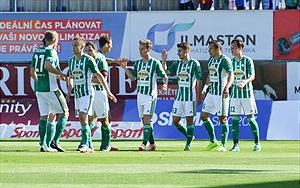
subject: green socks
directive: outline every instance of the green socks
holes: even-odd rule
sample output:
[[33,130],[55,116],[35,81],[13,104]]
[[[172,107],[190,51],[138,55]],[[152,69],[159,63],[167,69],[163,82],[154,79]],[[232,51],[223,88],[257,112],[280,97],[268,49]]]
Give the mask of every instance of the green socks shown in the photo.
[[229,126],[227,121],[226,123],[221,123],[222,128],[221,141],[221,142],[224,148],[225,147],[226,149],[226,145],[228,138],[229,130]]
[[191,146],[191,143],[193,139],[194,133],[194,125],[187,125],[187,144],[185,145],[190,146]]
[[177,125],[177,129],[186,137],[187,137],[187,127],[185,125],[181,124],[178,126]]
[[234,144],[237,144],[238,143],[239,135],[239,130],[240,132],[239,125],[239,118],[240,120],[239,116],[232,116],[232,136]]
[[91,123],[89,125],[91,132],[93,132],[95,126],[95,122],[93,121],[91,121]]
[[257,120],[256,122],[255,117],[250,117],[252,118],[247,118],[249,123],[251,127],[252,132],[254,137],[255,143],[258,144],[259,142],[259,130]]
[[105,142],[103,143],[103,140],[101,145],[103,144],[104,146],[105,147],[109,145],[110,145],[111,139],[111,124],[107,125],[109,126],[102,126],[101,129],[103,132],[102,132],[104,139]]
[[83,124],[85,125],[82,125],[81,134],[82,132],[82,140],[81,144],[89,146],[89,141],[91,138],[91,132],[89,126],[87,124]]
[[210,142],[215,143],[217,141],[214,130],[214,126],[209,118],[208,119],[203,121],[204,123],[205,128],[210,138]]
[[55,132],[55,124],[54,126],[53,121],[49,121],[48,119],[46,127],[47,130],[46,133],[46,146],[49,147],[50,147],[51,142],[53,139]]
[[60,116],[58,120],[56,125],[56,129],[55,134],[53,139],[56,144],[59,144],[59,140],[65,128],[67,123],[67,119],[69,119],[65,116]]
[[151,145],[155,144],[154,137],[154,133],[152,128],[151,131],[149,138],[149,142]]
[[143,137],[143,144],[146,145],[148,141],[151,134],[152,130],[151,124],[144,124]]
[[105,137],[105,132],[104,127],[105,126],[101,125],[101,147],[104,148],[105,148],[106,144]]
[[41,118],[40,119],[39,126],[38,126],[40,137],[40,146],[45,146],[46,144],[45,137],[46,133],[46,129],[47,119]]

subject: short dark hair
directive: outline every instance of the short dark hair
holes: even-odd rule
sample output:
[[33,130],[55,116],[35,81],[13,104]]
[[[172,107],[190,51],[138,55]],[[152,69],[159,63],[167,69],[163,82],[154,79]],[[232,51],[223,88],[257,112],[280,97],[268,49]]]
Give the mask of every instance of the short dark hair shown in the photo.
[[92,46],[93,49],[97,49],[97,47],[96,43],[92,42],[87,42],[85,46],[85,47],[90,46]]
[[139,41],[139,44],[142,45],[146,45],[147,50],[148,49],[152,49],[152,42],[148,39],[143,39]]
[[56,31],[52,30],[47,30],[45,33],[43,40],[45,40],[45,44],[47,42],[52,42],[56,39],[54,38],[58,38],[58,33]]
[[232,39],[231,44],[236,43],[239,48],[242,47],[243,50],[244,46],[244,42],[240,39],[237,38],[233,40]]
[[85,38],[84,38],[80,36],[76,36],[73,40],[74,41],[78,41],[78,42],[81,46],[85,46],[86,45],[86,41]]
[[213,41],[209,41],[209,45],[213,44],[215,48],[216,49],[220,48],[220,50],[222,50],[222,46],[220,42],[221,41],[215,40],[211,40]]
[[104,46],[106,43],[110,44],[110,41],[113,39],[108,35],[104,34],[100,36],[99,40],[99,44],[100,48]]
[[182,49],[186,50],[190,51],[190,44],[187,42],[180,42],[182,43],[178,43],[177,46],[179,48],[184,48]]

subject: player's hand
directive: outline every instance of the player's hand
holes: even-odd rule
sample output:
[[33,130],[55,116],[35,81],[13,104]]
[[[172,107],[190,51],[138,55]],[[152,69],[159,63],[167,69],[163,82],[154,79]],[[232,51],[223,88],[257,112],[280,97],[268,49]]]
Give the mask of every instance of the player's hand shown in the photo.
[[229,97],[229,88],[225,87],[223,91],[223,97],[225,98]]
[[123,62],[119,64],[122,68],[125,68],[123,69],[127,68],[127,62]]
[[166,61],[168,54],[166,50],[164,49],[163,48],[161,55],[162,60]]
[[118,59],[114,61],[116,64],[121,65],[121,63],[126,62],[128,62],[128,59],[127,58],[119,57]]
[[163,84],[161,88],[162,90],[162,92],[166,92],[168,87],[167,84]]
[[117,98],[110,92],[108,92],[108,95],[107,95],[109,99],[110,99],[115,103],[117,103]]
[[245,81],[241,81],[237,86],[237,89],[241,90],[246,84],[246,82]]

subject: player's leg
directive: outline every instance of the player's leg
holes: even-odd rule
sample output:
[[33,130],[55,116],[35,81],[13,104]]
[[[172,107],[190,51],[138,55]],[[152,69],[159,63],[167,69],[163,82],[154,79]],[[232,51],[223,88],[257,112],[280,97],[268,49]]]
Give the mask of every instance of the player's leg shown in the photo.
[[184,105],[182,101],[174,101],[172,109],[172,115],[173,123],[176,127],[179,132],[181,132],[187,139],[187,129],[186,125],[183,124],[181,120],[184,115]]
[[79,97],[80,103],[80,107],[79,118],[82,129],[81,131],[82,133],[82,145],[80,149],[79,147],[80,152],[87,152],[91,149],[92,150],[94,150],[92,142],[91,131],[88,122],[88,115],[91,116],[92,116],[92,108],[93,96],[88,95],[80,98]]
[[[155,98],[152,96],[145,95],[138,93],[137,99],[138,103],[138,106],[139,116],[142,120],[144,130],[143,131],[143,141],[140,147],[139,148],[140,151],[144,151],[146,148],[147,143],[149,140],[151,134],[153,134],[151,122],[151,119],[155,109],[156,105],[156,98]],[[152,139],[153,138],[152,142],[154,142],[154,137],[150,138]]]
[[39,132],[40,136],[40,138],[39,145],[41,146],[40,150],[41,152],[45,152],[47,151],[46,140],[46,133],[47,127],[46,127],[48,116],[48,115],[50,112],[50,110],[43,96],[43,93],[39,92],[36,92],[37,101],[40,114],[40,119],[38,127]]
[[254,141],[255,145],[253,151],[259,151],[261,150],[261,146],[259,140],[259,126],[254,115],[255,114],[259,113],[258,112],[256,105],[255,99],[253,98],[249,98],[251,99],[245,99],[244,106],[245,113],[247,117],[247,119],[250,125],[252,133],[254,137]]
[[230,102],[230,112],[232,119],[232,131],[233,145],[232,149],[229,150],[232,151],[240,151],[239,145],[238,144],[239,140],[239,136],[240,128],[239,129],[240,114],[244,114],[243,107],[241,99],[237,98],[232,98]]
[[228,114],[229,110],[229,97],[225,98],[220,96],[217,96],[222,98],[218,99],[220,98],[215,98],[215,102],[217,110],[217,114],[220,122],[221,124],[222,129],[221,138],[221,146],[218,148],[216,149],[219,151],[226,151],[226,146],[228,138],[229,131],[229,127],[227,119]]
[[207,94],[203,103],[202,108],[201,118],[204,124],[206,130],[210,138],[210,141],[208,145],[204,150],[209,151],[214,148],[218,146],[219,146],[215,135],[214,126],[209,117],[211,113],[212,114],[215,114],[216,112],[215,103],[214,105],[213,97],[215,97],[210,94]]
[[61,152],[65,152],[65,151],[60,145],[60,144],[59,140],[66,126],[69,115],[69,111],[66,100],[60,90],[54,91],[54,99],[52,100],[51,111],[54,114],[59,113],[59,115],[60,115],[56,124],[56,127],[54,137],[51,143],[51,147]]
[[188,102],[184,102],[184,112],[186,117],[187,129],[187,140],[186,144],[185,151],[189,151],[191,148],[192,141],[194,137],[194,118],[196,115],[196,102],[194,101],[186,101]]

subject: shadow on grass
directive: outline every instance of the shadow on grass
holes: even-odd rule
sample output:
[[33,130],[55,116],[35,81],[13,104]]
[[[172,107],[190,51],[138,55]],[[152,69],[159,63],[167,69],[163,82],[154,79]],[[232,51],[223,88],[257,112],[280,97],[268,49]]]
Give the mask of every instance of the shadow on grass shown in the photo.
[[234,185],[218,186],[214,188],[236,188],[240,187],[245,188],[299,188],[300,186],[300,180],[294,180],[290,181],[286,181],[270,182],[263,183],[245,184],[238,184]]

